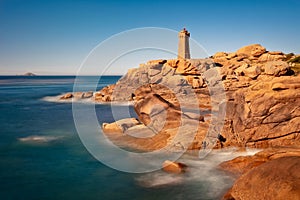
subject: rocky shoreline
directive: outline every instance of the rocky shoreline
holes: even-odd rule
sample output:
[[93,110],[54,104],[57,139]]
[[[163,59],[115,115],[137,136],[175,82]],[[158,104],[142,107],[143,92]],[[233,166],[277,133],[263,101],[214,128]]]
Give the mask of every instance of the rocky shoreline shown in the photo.
[[[95,102],[134,101],[134,108],[139,119],[124,119],[114,122],[106,123],[102,125],[103,132],[112,140],[117,141],[119,144],[146,151],[156,150],[167,146],[170,151],[210,148],[239,147],[261,148],[265,150],[251,157],[241,157],[221,164],[222,169],[232,172],[239,177],[230,191],[225,195],[223,199],[260,199],[264,196],[268,199],[291,199],[300,198],[300,175],[295,169],[300,166],[300,78],[298,64],[294,62],[300,57],[278,51],[274,52],[268,51],[262,45],[256,44],[243,47],[235,52],[231,53],[219,52],[207,59],[189,59],[155,60],[142,64],[137,68],[132,69],[115,84],[108,86],[97,92],[75,93],[63,94],[59,99],[66,100],[74,98],[83,99],[90,99]],[[175,136],[181,128],[180,137]],[[220,116],[224,113],[224,120]],[[285,167],[289,172],[284,171]],[[281,190],[277,190],[278,186]]]

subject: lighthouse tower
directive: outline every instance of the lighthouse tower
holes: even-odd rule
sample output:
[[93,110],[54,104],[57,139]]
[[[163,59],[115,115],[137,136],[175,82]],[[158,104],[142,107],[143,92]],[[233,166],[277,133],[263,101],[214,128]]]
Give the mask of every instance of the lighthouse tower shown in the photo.
[[184,27],[183,30],[180,31],[178,35],[179,39],[178,48],[178,59],[190,59],[190,56],[189,41],[190,34]]

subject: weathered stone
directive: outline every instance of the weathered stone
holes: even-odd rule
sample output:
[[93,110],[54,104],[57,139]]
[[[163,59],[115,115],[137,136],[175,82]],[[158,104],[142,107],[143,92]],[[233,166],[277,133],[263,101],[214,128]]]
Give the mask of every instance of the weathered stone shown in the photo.
[[263,67],[264,71],[265,74],[275,76],[279,76],[288,74],[290,70],[290,67],[286,62],[282,61],[269,61],[271,62],[267,62]]
[[281,90],[285,90],[289,88],[288,86],[283,84],[284,83],[274,83],[272,86],[272,90],[276,90],[274,91]]
[[152,77],[160,73],[161,71],[157,69],[149,69],[149,73],[150,77]]
[[276,61],[282,60],[285,59],[285,55],[281,54],[276,54],[273,52],[270,52],[263,54],[259,57],[258,61],[261,62]]
[[162,75],[164,76],[169,75],[167,76],[172,76],[175,72],[175,70],[168,65],[164,65],[162,69]]
[[226,58],[228,59],[232,59],[238,56],[237,55],[234,51],[234,53],[229,53]]
[[84,93],[82,92],[74,92],[73,95],[74,98],[81,99],[82,98]]
[[204,83],[204,81],[202,77],[200,76],[196,77],[194,77],[192,81],[192,87],[194,88],[198,88],[203,87]]
[[253,56],[257,57],[261,55],[266,52],[266,49],[259,44],[255,44],[247,46],[241,48],[236,52],[238,56],[242,54],[244,54],[248,56]]
[[188,75],[195,75],[199,74],[199,72],[195,66],[193,66],[191,62],[188,61],[190,60],[179,60],[179,62],[177,64],[176,72],[177,74]]
[[73,94],[71,93],[67,93],[60,97],[61,100],[64,100],[73,98]]
[[223,199],[241,199],[245,200],[260,199],[263,197],[265,199],[285,199],[289,200],[300,199],[300,171],[298,170],[300,167],[300,156],[291,156],[289,157],[284,157],[275,159],[266,163],[260,165],[249,171],[240,177],[234,184],[230,191],[225,195]]
[[218,52],[214,54],[213,58],[219,58],[222,57],[220,58],[227,57],[228,54],[224,52]]
[[106,133],[123,133],[123,132],[120,126],[115,122],[111,123],[103,123],[102,126],[102,130]]
[[261,74],[261,70],[260,67],[256,66],[252,66],[247,68],[244,70],[245,77],[246,76],[247,76],[253,79],[254,79]]
[[187,82],[184,78],[183,76],[179,75],[174,75],[172,76],[168,76],[164,77],[163,82],[165,82],[167,86],[171,87],[171,88],[175,87],[174,88],[177,86],[182,86],[187,84]]
[[89,98],[93,97],[93,92],[91,91],[89,92],[84,92],[82,96],[82,98]]

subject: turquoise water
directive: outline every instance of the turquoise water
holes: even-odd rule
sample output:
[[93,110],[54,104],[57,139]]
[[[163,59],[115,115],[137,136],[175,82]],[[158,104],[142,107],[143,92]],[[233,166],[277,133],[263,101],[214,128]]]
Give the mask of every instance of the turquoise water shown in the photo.
[[[121,172],[110,168],[93,158],[83,146],[77,134],[73,120],[71,103],[46,102],[43,98],[49,96],[55,96],[65,92],[72,91],[74,79],[72,76],[48,77],[7,77],[0,77],[0,199],[170,199],[219,199],[232,183],[232,178],[214,168],[220,161],[231,158],[233,154],[226,152],[213,153],[204,160],[200,161],[196,156],[186,155],[181,159],[190,166],[190,171],[183,175],[172,175],[159,170],[155,172],[144,174],[133,174]],[[101,121],[113,121],[109,105],[96,105],[96,111],[101,114]],[[115,76],[102,77],[98,85],[98,88],[114,83],[121,77]],[[88,91],[91,86],[90,82],[96,77],[87,77],[84,86]]]

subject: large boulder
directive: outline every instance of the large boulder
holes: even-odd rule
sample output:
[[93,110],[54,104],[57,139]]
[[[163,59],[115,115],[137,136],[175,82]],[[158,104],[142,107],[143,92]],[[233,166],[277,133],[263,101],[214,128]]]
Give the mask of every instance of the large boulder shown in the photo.
[[276,61],[283,60],[287,57],[281,52],[268,52],[263,54],[259,57],[258,61],[261,62]]
[[265,74],[275,76],[280,76],[285,75],[290,73],[291,71],[290,67],[287,62],[281,61],[270,61],[263,65],[263,69]]
[[230,191],[225,195],[223,199],[231,200],[234,199],[248,200],[257,199],[280,199],[291,200],[300,199],[300,158],[299,156],[291,156],[287,157],[283,157],[275,159],[260,165],[250,170],[246,173],[241,176],[234,184]]
[[266,48],[262,46],[259,44],[252,44],[254,45],[245,46],[241,48],[236,52],[238,56],[241,55],[247,55],[249,57],[251,56],[258,57],[264,53],[266,52]]
[[176,122],[180,121],[181,112],[175,105],[168,101],[158,94],[154,93],[150,93],[142,99],[137,99],[136,103],[134,104],[134,108],[136,112],[138,115],[140,121],[146,125],[152,127],[154,130],[159,131],[164,127],[167,122],[169,123]]

